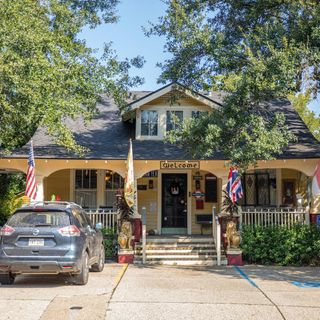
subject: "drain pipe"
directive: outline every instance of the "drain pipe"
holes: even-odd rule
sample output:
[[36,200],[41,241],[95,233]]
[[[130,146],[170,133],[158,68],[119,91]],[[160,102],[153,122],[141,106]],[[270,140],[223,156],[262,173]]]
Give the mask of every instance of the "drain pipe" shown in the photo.
[[141,213],[142,229],[142,260],[143,264],[146,264],[146,207],[142,207]]

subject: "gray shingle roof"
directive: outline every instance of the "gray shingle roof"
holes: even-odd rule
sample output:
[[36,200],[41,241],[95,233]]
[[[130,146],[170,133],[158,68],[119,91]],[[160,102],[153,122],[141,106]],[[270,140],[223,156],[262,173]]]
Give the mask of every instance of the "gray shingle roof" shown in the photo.
[[[90,150],[84,157],[88,159],[126,159],[128,150],[128,143],[130,138],[134,139],[135,135],[135,123],[123,122],[117,107],[112,100],[104,96],[98,106],[99,114],[85,127],[81,119],[69,122],[69,126],[72,128],[77,142]],[[286,149],[283,154],[278,157],[283,159],[296,158],[320,158],[320,144],[309,131],[304,123],[288,101],[279,99],[265,105],[270,114],[277,112],[285,112],[287,124],[290,128],[298,137],[298,141],[289,145]],[[142,141],[134,140],[133,145],[134,159],[181,160],[191,159],[182,148],[159,141]],[[33,138],[35,158],[51,158],[70,159],[79,158],[76,154],[67,151],[64,147],[56,145],[52,140],[45,132],[43,128],[39,128]],[[23,157],[27,157],[29,146],[28,144],[10,155],[11,158]],[[134,91],[131,95],[131,101],[151,93],[147,91]],[[225,159],[221,153],[217,153],[211,158],[218,160]],[[214,93],[213,96],[217,102],[219,96]]]

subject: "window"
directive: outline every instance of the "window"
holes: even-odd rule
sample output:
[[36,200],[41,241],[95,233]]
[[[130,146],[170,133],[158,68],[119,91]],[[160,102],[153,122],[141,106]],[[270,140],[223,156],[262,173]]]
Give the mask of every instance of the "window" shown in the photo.
[[157,136],[158,134],[158,113],[157,111],[143,110],[141,113],[141,135],[146,136]]
[[113,171],[107,170],[105,174],[105,206],[108,207],[113,208],[116,200],[116,194],[119,189],[123,189],[124,187],[124,179],[117,173]]
[[244,191],[244,196],[240,201],[242,205],[247,206],[271,206],[275,205],[276,200],[274,195],[276,188],[276,180],[272,171],[270,172],[265,172],[245,173],[242,178],[242,182]]
[[167,115],[166,122],[166,131],[174,130],[178,127],[176,126],[183,121],[183,111],[167,111],[166,117]]
[[205,177],[205,202],[216,203],[217,201],[217,177],[212,174],[206,174]]
[[76,170],[75,175],[75,202],[83,207],[90,208],[96,208],[97,188],[97,170]]
[[192,111],[192,118],[196,119],[200,117],[208,114],[208,112],[206,111]]

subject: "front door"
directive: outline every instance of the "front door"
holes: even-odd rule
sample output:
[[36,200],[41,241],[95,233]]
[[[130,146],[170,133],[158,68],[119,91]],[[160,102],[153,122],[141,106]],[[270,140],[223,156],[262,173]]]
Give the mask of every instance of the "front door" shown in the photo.
[[188,189],[187,182],[187,174],[162,174],[162,233],[187,233],[187,193]]

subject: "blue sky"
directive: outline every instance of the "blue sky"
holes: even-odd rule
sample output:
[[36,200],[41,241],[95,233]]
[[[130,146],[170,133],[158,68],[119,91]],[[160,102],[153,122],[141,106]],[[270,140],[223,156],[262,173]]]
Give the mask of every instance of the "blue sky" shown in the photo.
[[[160,70],[155,64],[165,60],[168,54],[164,53],[163,48],[165,41],[158,37],[147,38],[142,31],[142,26],[147,27],[149,21],[156,22],[158,17],[164,14],[165,10],[165,6],[161,0],[122,0],[118,7],[119,23],[111,25],[103,25],[93,30],[87,29],[83,31],[82,36],[90,47],[99,49],[103,48],[104,43],[112,41],[113,47],[117,52],[120,59],[134,57],[138,55],[143,56],[146,62],[142,70],[134,70],[133,74],[142,76],[146,80],[143,85],[134,89],[139,90],[155,90],[162,85],[157,84],[157,79],[160,74]],[[320,96],[310,104],[310,108],[318,114],[320,114]]]

